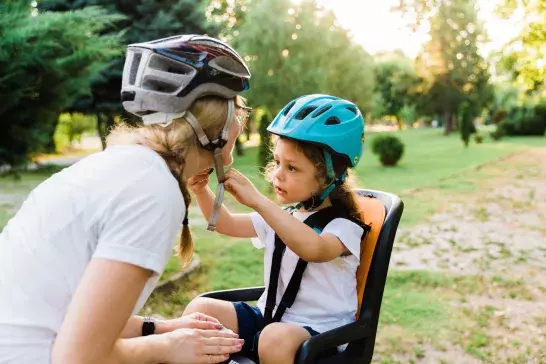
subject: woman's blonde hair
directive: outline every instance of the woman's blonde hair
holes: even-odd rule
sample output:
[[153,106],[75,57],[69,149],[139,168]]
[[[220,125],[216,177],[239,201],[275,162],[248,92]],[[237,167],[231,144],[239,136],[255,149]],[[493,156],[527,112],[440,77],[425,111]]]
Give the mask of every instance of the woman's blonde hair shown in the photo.
[[[345,208],[350,218],[360,222],[364,224],[364,219],[363,212],[360,206],[357,193],[355,192],[356,184],[353,176],[350,172],[346,158],[336,154],[331,154],[335,175],[340,176],[345,170],[347,175],[344,182],[333,190],[329,195],[332,205],[336,205]],[[323,147],[313,144],[278,136],[274,136],[271,140],[271,150],[273,150],[276,144],[280,139],[289,140],[295,144],[298,151],[299,151],[314,164],[316,171],[315,177],[319,184],[323,187],[334,181],[329,180],[327,172],[327,167],[323,151]],[[265,168],[265,175],[268,181],[272,182],[274,170],[277,168],[274,160],[267,164]]]
[[[154,125],[147,125],[131,126],[124,124],[117,125],[111,132],[107,138],[107,144],[144,144],[156,152],[164,159],[173,175],[177,179],[186,207],[186,215],[184,219],[177,253],[184,263],[189,262],[193,254],[193,241],[187,221],[188,212],[191,202],[191,196],[187,188],[183,173],[186,163],[186,157],[189,150],[194,147],[201,147],[191,125],[182,117],[175,120],[168,126]],[[196,100],[188,109],[195,117],[210,141],[217,139],[226,122],[228,111],[228,100],[214,96],[206,96]],[[235,100],[236,111],[233,122],[243,123],[247,115],[246,99],[236,95]]]

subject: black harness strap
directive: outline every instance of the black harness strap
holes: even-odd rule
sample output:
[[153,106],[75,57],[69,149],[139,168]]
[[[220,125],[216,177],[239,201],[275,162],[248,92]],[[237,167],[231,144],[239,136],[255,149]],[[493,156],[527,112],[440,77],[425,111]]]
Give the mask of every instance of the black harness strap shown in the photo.
[[[300,258],[293,273],[275,313],[273,317],[273,311],[276,305],[276,298],[281,265],[286,246],[279,237],[275,234],[275,246],[272,258],[271,270],[264,313],[264,317],[265,325],[275,322],[279,322],[287,308],[291,307],[295,300],[299,290],[304,273],[308,263],[304,260]],[[335,218],[346,217],[345,211],[334,206],[330,206],[318,211],[306,219],[304,223],[313,228],[322,231],[327,224]]]

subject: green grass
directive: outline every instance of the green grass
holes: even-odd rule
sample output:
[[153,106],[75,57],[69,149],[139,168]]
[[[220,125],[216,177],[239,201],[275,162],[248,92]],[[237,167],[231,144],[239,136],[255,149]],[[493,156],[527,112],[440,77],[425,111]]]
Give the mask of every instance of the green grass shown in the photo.
[[421,271],[391,271],[388,277],[384,294],[380,320],[380,325],[395,325],[400,326],[409,331],[427,337],[433,337],[438,330],[447,326],[450,322],[444,299],[440,294],[430,295],[430,288],[447,287],[451,285],[452,279],[441,274]]
[[[533,146],[546,146],[546,138],[535,137],[523,138],[506,138],[500,142],[494,143],[487,140],[481,145],[471,144],[470,148],[464,148],[458,134],[443,136],[440,130],[410,130],[395,133],[407,147],[398,167],[385,168],[380,166],[377,157],[371,153],[369,139],[365,145],[363,159],[356,169],[361,185],[368,188],[385,190],[396,193],[400,193],[408,189],[419,188],[436,184],[438,180],[448,177],[453,174],[493,160],[526,147]],[[369,138],[373,141],[374,133]]]
[[[480,184],[487,176],[479,171],[465,172],[472,168],[529,147],[546,146],[546,138],[534,137],[507,138],[495,143],[486,138],[482,145],[471,144],[470,148],[464,148],[458,135],[444,136],[437,130],[408,130],[397,134],[406,145],[406,152],[398,167],[385,168],[380,165],[377,157],[371,153],[370,146],[375,134],[369,134],[361,164],[355,170],[359,186],[392,192],[401,195],[405,203],[402,226],[420,223],[446,203],[447,196],[462,195],[473,192],[479,188]],[[190,214],[196,248],[204,265],[203,271],[200,275],[194,292],[171,297],[173,305],[168,311],[173,312],[177,311],[176,302],[182,303],[187,301],[193,293],[211,290],[258,285],[263,284],[263,266],[262,251],[255,249],[248,239],[232,239],[205,231],[205,223],[195,205]],[[412,289],[415,285],[422,286],[425,281],[428,285],[439,284],[437,276],[429,277],[418,275],[419,282],[401,282],[401,276],[390,275],[385,297],[395,303],[385,309],[384,322],[395,319],[405,325],[419,329],[421,323],[411,317],[427,317],[436,318],[441,316],[441,302],[428,301],[428,295]],[[44,169],[34,172],[21,174],[21,180],[15,180],[11,177],[0,177],[0,229],[19,206],[11,199],[3,199],[2,195],[24,197],[29,191],[56,170]],[[262,192],[267,193],[268,187],[256,164],[258,148],[248,148],[242,157],[235,158],[234,167],[247,175]],[[241,212],[250,210],[241,206],[226,194],[226,204],[231,210]],[[173,274],[179,267],[174,256],[166,271],[166,275]],[[425,193],[411,190],[428,187]],[[403,279],[418,279],[410,275]],[[210,186],[216,186],[213,177]],[[402,307],[403,312],[397,312],[398,307]]]
[[[380,133],[370,135],[365,144],[363,158],[354,173],[358,187],[381,190],[398,194],[404,199],[405,209],[402,221],[403,225],[417,224],[434,212],[442,205],[444,194],[464,194],[477,190],[479,181],[488,177],[478,171],[474,172],[475,181],[459,175],[462,172],[530,147],[546,147],[546,137],[522,137],[506,138],[499,142],[492,142],[487,137],[483,144],[473,144],[468,148],[464,148],[458,134],[444,136],[440,130],[423,129],[425,130],[408,130],[396,133],[406,145],[406,151],[398,167],[381,167],[378,157],[371,152],[371,140]],[[246,149],[245,156],[236,158],[234,166],[246,175],[262,192],[267,192],[267,185],[256,164],[258,148]],[[410,191],[425,187],[432,187],[438,190],[438,196],[416,196]]]

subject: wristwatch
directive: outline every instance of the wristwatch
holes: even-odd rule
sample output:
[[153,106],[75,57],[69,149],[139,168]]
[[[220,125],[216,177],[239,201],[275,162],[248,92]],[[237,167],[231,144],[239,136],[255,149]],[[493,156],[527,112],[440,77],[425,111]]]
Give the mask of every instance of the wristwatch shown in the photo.
[[154,319],[150,317],[145,317],[143,318],[142,329],[142,336],[146,336],[151,335],[155,333],[155,319]]

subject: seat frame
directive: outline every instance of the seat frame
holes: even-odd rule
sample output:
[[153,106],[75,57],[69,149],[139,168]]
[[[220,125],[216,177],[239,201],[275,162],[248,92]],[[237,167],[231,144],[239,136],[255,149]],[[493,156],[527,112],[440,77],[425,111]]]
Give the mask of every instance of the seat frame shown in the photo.
[[[402,214],[404,205],[401,199],[393,194],[376,190],[358,189],[357,194],[364,196],[370,196],[376,198],[385,206],[386,216],[377,241],[365,286],[359,318],[354,322],[320,334],[310,338],[301,345],[296,355],[295,364],[370,363],[373,355],[381,305],[395,236]],[[257,301],[264,291],[265,287],[255,287],[208,292],[199,296],[234,302],[239,301]],[[334,356],[316,361],[317,356],[326,349],[336,347],[348,343],[345,349]]]

